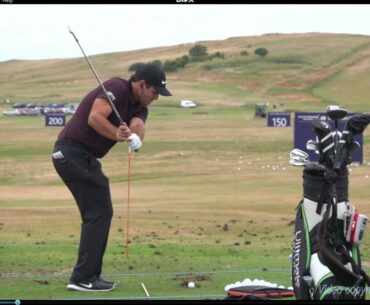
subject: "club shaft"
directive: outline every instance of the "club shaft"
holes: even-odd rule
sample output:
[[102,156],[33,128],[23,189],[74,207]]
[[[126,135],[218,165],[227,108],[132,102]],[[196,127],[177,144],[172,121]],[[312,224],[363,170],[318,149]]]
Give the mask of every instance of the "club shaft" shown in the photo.
[[94,74],[97,80],[108,99],[112,109],[118,120],[120,125],[125,125],[114,104],[111,98],[97,74],[97,73],[91,62],[85,53],[78,40],[74,33],[69,29],[70,32],[73,36],[82,52],[86,60]]

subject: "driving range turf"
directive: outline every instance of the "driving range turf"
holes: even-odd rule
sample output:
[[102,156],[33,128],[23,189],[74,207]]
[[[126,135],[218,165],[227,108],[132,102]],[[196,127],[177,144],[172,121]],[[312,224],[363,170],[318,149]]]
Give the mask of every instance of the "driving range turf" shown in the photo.
[[[248,278],[265,280],[287,286],[291,286],[289,257],[293,233],[295,209],[302,195],[302,168],[288,165],[289,152],[292,148],[293,128],[267,128],[265,119],[255,118],[252,107],[238,106],[233,111],[227,108],[201,106],[194,109],[156,106],[151,109],[147,127],[146,139],[140,152],[132,155],[132,174],[128,258],[126,253],[127,181],[127,144],[120,143],[101,161],[105,174],[110,178],[114,212],[107,251],[104,259],[103,276],[120,282],[113,292],[90,295],[84,293],[67,291],[66,286],[78,249],[80,222],[79,214],[71,195],[54,171],[51,161],[51,151],[60,127],[44,128],[44,117],[0,117],[1,167],[0,185],[1,199],[1,278],[0,299],[13,299],[146,298],[140,283],[145,283],[151,298],[198,298],[220,298],[225,295],[224,286]],[[369,188],[365,176],[370,170],[367,165],[351,167],[350,186],[350,198],[362,213],[369,214]],[[369,244],[367,240],[361,247],[364,263],[369,260]],[[197,284],[195,289],[186,288],[186,282],[191,280]],[[365,159],[368,154],[365,144]]]

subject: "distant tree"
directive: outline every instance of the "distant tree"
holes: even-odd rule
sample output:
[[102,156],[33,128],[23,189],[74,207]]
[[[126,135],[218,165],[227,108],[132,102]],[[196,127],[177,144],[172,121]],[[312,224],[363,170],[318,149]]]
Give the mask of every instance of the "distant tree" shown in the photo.
[[185,55],[184,56],[176,58],[176,63],[179,68],[184,68],[190,61],[190,60],[189,56]]
[[164,62],[163,67],[164,71],[167,72],[173,72],[177,71],[178,67],[176,60],[174,61],[172,61],[168,60]]
[[211,60],[214,58],[218,58],[225,59],[225,54],[221,52],[217,52],[212,54],[209,56],[210,61]]
[[190,49],[189,52],[190,57],[192,61],[202,61],[206,59],[207,59],[208,54],[207,51],[207,47],[202,45],[196,45]]
[[240,54],[242,56],[249,56],[249,55],[248,51],[244,50],[245,51],[241,51]]
[[255,54],[261,56],[259,57],[263,57],[267,55],[268,54],[268,50],[265,48],[259,48],[254,51]]

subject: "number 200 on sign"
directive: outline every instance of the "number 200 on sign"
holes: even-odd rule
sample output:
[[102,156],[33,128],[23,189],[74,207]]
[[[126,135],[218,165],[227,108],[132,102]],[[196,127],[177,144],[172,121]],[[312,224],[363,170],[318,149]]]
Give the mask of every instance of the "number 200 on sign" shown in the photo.
[[65,117],[61,116],[49,116],[51,117],[47,117],[46,125],[49,126],[64,126],[65,124]]

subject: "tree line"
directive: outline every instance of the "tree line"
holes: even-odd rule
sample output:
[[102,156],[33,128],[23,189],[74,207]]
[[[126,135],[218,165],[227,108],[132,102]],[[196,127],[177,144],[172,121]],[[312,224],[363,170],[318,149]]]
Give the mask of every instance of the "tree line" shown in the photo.
[[[212,54],[208,54],[207,47],[203,45],[197,44],[189,50],[188,54],[177,58],[173,60],[167,60],[163,62],[159,60],[156,60],[149,62],[158,65],[163,68],[164,72],[175,72],[180,68],[184,68],[188,63],[193,62],[199,62],[211,60],[215,58],[225,59],[225,54],[221,52],[216,52]],[[265,48],[256,48],[254,53],[262,58],[268,54],[268,50]],[[128,71],[132,72],[136,71],[139,67],[145,63],[141,62],[137,62],[131,65],[130,65]],[[241,51],[240,54],[242,56],[247,56],[250,54],[246,51]]]

